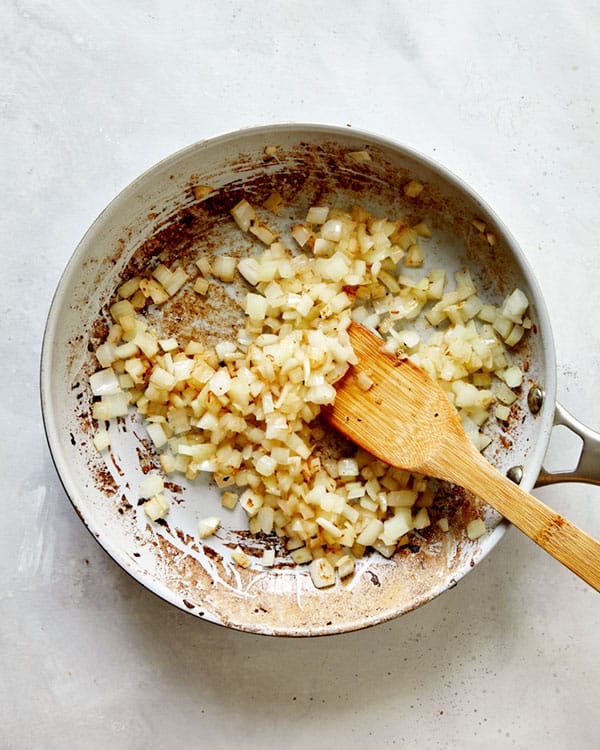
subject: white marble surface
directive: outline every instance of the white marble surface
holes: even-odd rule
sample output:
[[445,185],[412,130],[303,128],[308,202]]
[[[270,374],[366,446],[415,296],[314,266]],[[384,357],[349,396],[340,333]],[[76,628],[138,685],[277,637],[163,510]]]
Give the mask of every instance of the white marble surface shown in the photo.
[[[196,140],[247,125],[283,121],[329,122],[379,132],[434,157],[461,175],[490,202],[513,231],[537,273],[551,313],[558,357],[559,399],[586,423],[600,429],[599,372],[600,96],[599,6],[595,1],[495,2],[314,1],[4,0],[0,5],[0,232],[4,288],[0,297],[0,355],[8,385],[1,394],[2,486],[0,636],[0,747],[15,750],[67,748],[302,747],[548,748],[580,750],[599,746],[600,598],[514,530],[457,588],[410,615],[367,631],[315,640],[283,640],[232,632],[185,615],[146,592],[109,559],[78,520],[55,475],[42,430],[38,397],[38,360],[45,319],[61,271],[86,228],[117,191],[160,158]],[[600,488],[574,484],[537,491],[537,495],[600,537]],[[551,462],[562,467],[570,443],[560,432],[552,443]]]

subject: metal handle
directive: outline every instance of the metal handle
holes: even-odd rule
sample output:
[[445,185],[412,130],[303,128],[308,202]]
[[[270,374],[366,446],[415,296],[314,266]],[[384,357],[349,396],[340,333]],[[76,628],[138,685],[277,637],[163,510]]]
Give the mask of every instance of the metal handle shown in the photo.
[[587,427],[576,419],[561,405],[557,403],[555,408],[554,421],[555,426],[561,425],[568,428],[582,440],[582,450],[577,465],[573,471],[561,472],[549,472],[542,467],[535,486],[539,487],[564,482],[579,482],[600,485],[600,434]]

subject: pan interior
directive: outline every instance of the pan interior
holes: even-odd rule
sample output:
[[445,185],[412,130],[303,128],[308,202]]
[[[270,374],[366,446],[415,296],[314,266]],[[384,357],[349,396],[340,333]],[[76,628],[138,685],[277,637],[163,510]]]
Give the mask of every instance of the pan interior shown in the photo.
[[[168,265],[175,259],[192,262],[201,253],[212,259],[220,252],[241,257],[253,252],[253,244],[234,224],[228,211],[243,197],[259,206],[274,189],[284,197],[286,207],[271,222],[291,248],[289,229],[314,204],[350,209],[356,203],[381,216],[427,221],[434,235],[426,246],[426,265],[453,271],[467,265],[487,301],[498,302],[517,285],[530,297],[534,331],[519,349],[518,357],[528,363],[528,382],[542,384],[553,395],[550,335],[541,297],[529,269],[505,228],[484,204],[448,173],[416,154],[369,135],[318,126],[283,126],[250,130],[197,144],[155,166],[116,198],[87,232],[63,275],[49,315],[42,358],[42,399],[45,425],[54,460],[66,490],[82,520],[114,559],[148,588],[184,610],[229,627],[268,634],[311,635],[340,632],[368,626],[411,610],[454,584],[496,544],[506,527],[497,514],[458,491],[439,494],[452,523],[446,535],[434,525],[388,561],[375,553],[360,560],[351,579],[324,590],[315,590],[305,568],[292,565],[275,539],[249,537],[244,511],[222,512],[218,489],[208,479],[190,482],[177,478],[167,485],[173,503],[166,524],[148,524],[135,491],[146,473],[159,465],[140,421],[131,416],[111,426],[111,452],[101,458],[90,443],[93,430],[88,377],[97,367],[93,353],[106,331],[107,310],[118,284],[157,255]],[[185,290],[155,315],[153,322],[165,335],[192,336],[211,343],[231,336],[243,319],[237,303],[242,283],[224,286],[203,301]],[[520,464],[526,468],[522,486],[532,488],[546,447],[552,416],[547,407],[534,419],[527,410],[525,388],[508,427],[493,426],[494,441],[485,455],[503,471]],[[230,561],[231,548],[239,545],[251,555],[266,546],[274,546],[280,563],[269,570],[257,565],[242,570]],[[218,514],[224,522],[216,537],[198,540],[198,518]],[[482,515],[490,532],[475,542],[467,540],[464,527],[473,516]],[[419,198],[406,198],[402,187],[413,178],[426,185]],[[482,220],[497,239],[492,247],[471,220]],[[357,161],[350,153],[368,151],[370,161]],[[195,188],[206,185],[214,190],[204,197]],[[264,150],[275,145],[275,156]]]

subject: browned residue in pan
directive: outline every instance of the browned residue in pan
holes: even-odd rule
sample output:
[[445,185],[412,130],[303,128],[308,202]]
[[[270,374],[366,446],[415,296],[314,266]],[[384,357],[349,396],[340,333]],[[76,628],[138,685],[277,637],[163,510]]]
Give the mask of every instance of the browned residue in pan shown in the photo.
[[[258,567],[238,568],[234,582],[231,567],[208,543],[201,547],[188,532],[169,528],[168,533],[139,538],[141,543],[156,545],[168,587],[180,597],[186,609],[201,616],[209,612],[212,619],[257,632],[289,632],[291,622],[295,631],[316,633],[347,629],[380,620],[409,609],[447,587],[461,569],[466,523],[484,512],[465,491],[440,484],[430,512],[434,525],[411,537],[410,544],[400,549],[389,564],[374,554],[358,567],[365,572],[322,592],[312,588],[304,571],[293,578],[302,595],[290,590],[289,561],[265,572]],[[224,250],[237,258],[253,251],[250,241],[240,234],[232,245],[230,209],[243,197],[258,206],[274,191],[280,192],[286,205],[281,216],[284,223],[310,206],[325,203],[350,208],[353,202],[385,209],[385,215],[401,216],[411,223],[426,217],[433,227],[449,227],[464,240],[465,261],[485,270],[476,279],[485,294],[493,286],[503,295],[512,281],[503,271],[512,267],[509,249],[500,244],[491,247],[470,223],[474,208],[450,198],[431,182],[417,199],[405,200],[401,187],[413,176],[409,169],[393,167],[377,149],[370,149],[374,160],[365,164],[353,163],[334,141],[317,146],[302,142],[279,158],[264,157],[259,171],[251,155],[243,155],[224,168],[235,176],[228,184],[199,201],[193,196],[196,184],[211,184],[212,174],[192,174],[177,211],[161,220],[160,206],[152,206],[147,215],[150,223],[159,221],[151,236],[136,249],[120,277],[125,279],[158,262],[191,267],[200,254],[211,259]],[[229,286],[211,279],[211,293],[203,298],[186,287],[158,311],[148,307],[144,314],[166,336],[176,336],[180,343],[193,337],[210,345],[237,329],[243,316]],[[513,432],[524,416],[518,404],[513,406],[508,424],[490,452],[491,460],[513,447]],[[87,350],[92,353],[107,334],[111,299],[107,297],[89,331]],[[118,489],[111,475],[98,460],[91,467],[96,485],[111,499]],[[150,444],[139,435],[139,462],[144,474],[159,467]],[[191,554],[184,554],[175,542],[195,548],[211,560],[221,579],[232,586],[217,585],[215,577]],[[84,382],[79,414],[84,434],[94,428]],[[338,455],[344,439],[332,434],[315,449],[325,455]],[[114,266],[134,240],[134,235],[124,237],[103,269]],[[275,540],[259,539],[247,543],[241,530],[236,541],[251,555],[256,555],[256,545],[274,545]],[[437,518],[448,518],[452,531],[445,534],[434,524]],[[82,378],[96,368],[91,353],[82,370]],[[526,343],[517,350],[524,361],[533,359]],[[136,512],[129,503],[120,503],[120,512],[130,515]],[[170,489],[183,500],[183,489],[172,483]],[[237,281],[238,290],[244,289],[243,281]]]

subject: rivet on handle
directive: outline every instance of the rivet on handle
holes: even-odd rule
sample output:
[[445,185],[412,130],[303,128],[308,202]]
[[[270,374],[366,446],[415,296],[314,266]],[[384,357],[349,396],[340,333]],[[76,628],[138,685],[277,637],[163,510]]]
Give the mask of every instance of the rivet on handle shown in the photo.
[[518,485],[521,483],[523,476],[523,468],[521,465],[517,465],[510,468],[507,472],[506,476],[513,482]]
[[527,399],[528,406],[532,414],[536,415],[540,412],[544,401],[544,391],[541,387],[537,385],[533,385],[530,389],[528,394]]

